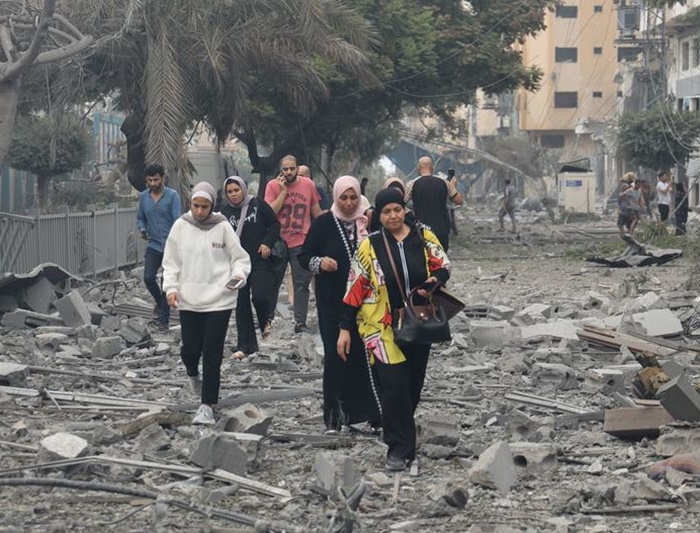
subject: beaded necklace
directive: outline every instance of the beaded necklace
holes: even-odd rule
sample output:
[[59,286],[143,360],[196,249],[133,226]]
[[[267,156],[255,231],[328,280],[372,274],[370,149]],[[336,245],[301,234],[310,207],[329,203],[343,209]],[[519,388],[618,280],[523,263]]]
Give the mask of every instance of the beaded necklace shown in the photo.
[[341,226],[343,226],[340,221],[336,216],[333,216],[334,221],[343,241],[344,246],[350,262],[351,262],[354,255],[354,251],[356,247],[357,242],[356,231],[356,225],[353,224],[353,233],[355,237],[351,246],[347,237],[345,229]]

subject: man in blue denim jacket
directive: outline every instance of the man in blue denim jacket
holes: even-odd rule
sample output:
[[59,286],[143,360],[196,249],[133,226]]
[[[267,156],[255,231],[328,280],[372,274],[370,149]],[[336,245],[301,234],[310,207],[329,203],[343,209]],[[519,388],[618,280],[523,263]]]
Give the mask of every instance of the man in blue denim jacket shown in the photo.
[[145,170],[147,189],[140,193],[137,220],[137,228],[143,238],[148,243],[145,255],[144,278],[145,285],[155,300],[159,326],[163,329],[168,327],[170,311],[166,298],[157,281],[157,272],[161,268],[165,243],[173,224],[181,216],[181,205],[179,195],[175,190],[165,186],[165,178],[163,166],[156,164],[148,166]]

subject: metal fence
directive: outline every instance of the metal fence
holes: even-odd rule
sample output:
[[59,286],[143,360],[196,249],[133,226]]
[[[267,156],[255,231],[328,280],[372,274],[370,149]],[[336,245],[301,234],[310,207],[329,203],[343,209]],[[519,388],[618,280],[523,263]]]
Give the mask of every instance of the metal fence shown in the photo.
[[55,263],[75,275],[90,276],[127,266],[137,265],[145,250],[145,242],[139,238],[136,228],[136,208],[114,208],[104,210],[74,213],[69,212],[31,217],[0,213],[0,272],[20,273],[29,271],[39,264],[47,262]]

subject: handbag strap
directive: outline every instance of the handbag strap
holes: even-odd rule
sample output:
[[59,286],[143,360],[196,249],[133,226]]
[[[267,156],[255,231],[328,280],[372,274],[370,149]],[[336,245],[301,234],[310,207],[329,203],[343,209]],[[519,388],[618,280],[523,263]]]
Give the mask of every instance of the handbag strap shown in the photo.
[[395,262],[390,247],[388,240],[385,233],[385,230],[382,228],[381,232],[384,244],[388,257],[391,268],[403,302],[404,302],[404,306],[408,304],[407,299],[404,288],[402,287]]

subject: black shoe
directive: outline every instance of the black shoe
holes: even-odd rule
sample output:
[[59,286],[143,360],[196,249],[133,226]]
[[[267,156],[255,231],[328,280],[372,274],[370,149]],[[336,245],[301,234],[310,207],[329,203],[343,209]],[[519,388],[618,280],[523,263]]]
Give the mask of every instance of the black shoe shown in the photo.
[[294,329],[294,333],[307,333],[310,331],[309,330],[308,326],[304,323],[296,323]]
[[391,456],[387,456],[385,463],[385,470],[389,472],[400,472],[406,470],[407,463],[405,459]]

